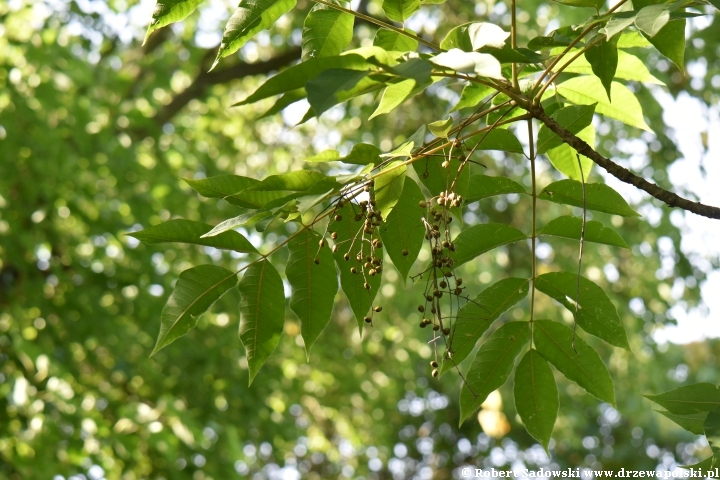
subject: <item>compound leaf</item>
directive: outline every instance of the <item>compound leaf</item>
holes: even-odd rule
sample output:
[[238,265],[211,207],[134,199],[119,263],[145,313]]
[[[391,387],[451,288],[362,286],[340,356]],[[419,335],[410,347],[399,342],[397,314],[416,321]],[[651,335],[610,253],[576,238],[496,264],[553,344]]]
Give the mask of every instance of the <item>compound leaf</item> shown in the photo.
[[528,432],[543,445],[547,451],[559,407],[558,391],[552,370],[546,360],[535,350],[531,349],[523,357],[517,367],[514,380],[514,397],[516,409]]

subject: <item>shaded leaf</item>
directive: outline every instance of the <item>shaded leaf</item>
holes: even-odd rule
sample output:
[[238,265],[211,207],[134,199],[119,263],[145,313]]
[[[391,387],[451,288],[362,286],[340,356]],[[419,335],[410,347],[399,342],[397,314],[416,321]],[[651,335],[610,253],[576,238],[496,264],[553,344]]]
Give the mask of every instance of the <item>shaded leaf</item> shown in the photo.
[[470,38],[468,30],[473,23],[469,22],[455,27],[450,30],[443,39],[440,44],[440,47],[444,50],[459,49],[468,52],[473,52],[473,47]]
[[524,153],[522,145],[515,135],[507,129],[495,128],[495,129],[480,133],[465,140],[466,149],[471,150],[474,148],[478,151],[482,151],[495,150],[516,153]]
[[195,9],[203,0],[158,0],[152,14],[152,20],[146,33],[143,45],[154,31],[175,22],[181,21],[193,12]]
[[650,37],[654,37],[666,25],[670,19],[670,13],[674,4],[660,3],[659,4],[649,5],[640,9],[635,18],[635,25],[645,34]]
[[525,234],[515,228],[508,225],[495,223],[489,223],[475,225],[465,229],[453,240],[457,251],[450,253],[456,267],[473,259],[480,255],[497,247],[518,241],[527,238]]
[[306,16],[302,33],[302,40],[303,60],[338,55],[348,46],[352,39],[353,34],[354,16],[322,4],[316,4]]
[[345,69],[329,69],[322,72],[316,77],[308,81],[305,88],[307,93],[307,99],[313,109],[315,115],[319,116],[332,107],[339,103],[338,96],[338,92],[348,91],[357,85],[359,81],[365,77],[369,72]]
[[307,95],[304,88],[298,88],[300,89],[293,90],[286,93],[276,100],[272,107],[267,110],[256,119],[259,120],[276,114],[280,112],[290,105],[295,103],[301,100],[306,99]]
[[239,329],[239,336],[246,350],[249,374],[250,384],[262,366],[278,345],[284,327],[285,313],[285,300],[283,282],[277,270],[272,266],[268,260],[264,259],[249,266],[238,286],[241,296],[241,300],[239,308],[241,317]]
[[514,380],[514,397],[516,409],[529,434],[540,442],[547,451],[559,407],[559,400],[557,387],[552,370],[546,360],[535,350],[531,349],[524,356],[517,367]]
[[175,219],[140,231],[127,234],[141,241],[151,244],[169,242],[176,242],[207,246],[240,252],[257,252],[254,246],[240,233],[233,231],[227,231],[219,235],[207,238],[200,238],[214,228],[210,225],[185,219]]
[[707,413],[707,416],[703,424],[703,430],[709,445],[713,454],[713,466],[720,454],[720,410],[716,409]]
[[337,275],[330,250],[327,245],[319,246],[320,236],[316,234],[310,229],[305,229],[289,241],[288,246],[290,254],[285,272],[292,289],[290,300],[290,307],[301,321],[301,331],[308,357],[310,349],[330,319],[338,286]]
[[406,175],[406,166],[402,165],[403,161],[397,160],[390,163],[380,171],[379,175],[374,181],[374,187],[376,206],[376,210],[380,211],[383,219],[386,219],[398,201],[401,195]]
[[315,156],[305,159],[305,161],[312,162],[317,162],[340,161],[351,164],[362,165],[377,164],[380,160],[380,155],[381,151],[375,146],[370,144],[360,143],[354,145],[350,153],[344,157],[336,150],[326,150]]
[[194,179],[184,178],[183,180],[192,188],[201,195],[208,198],[220,198],[224,199],[230,203],[245,208],[257,208],[257,205],[247,202],[236,197],[234,195],[258,184],[258,180],[252,178],[235,175],[220,175],[201,179]]
[[453,328],[451,343],[452,359],[444,359],[440,373],[450,370],[461,363],[473,350],[477,342],[494,321],[503,313],[527,296],[529,287],[529,279],[508,278],[499,281],[484,290],[472,300],[467,302],[458,312]]
[[[583,155],[579,155],[582,168],[582,173],[578,164],[578,153],[574,148],[567,144],[563,144],[546,152],[546,155],[555,168],[569,178],[578,181],[587,180],[594,164],[592,160]],[[594,148],[596,133],[594,126],[590,125],[575,135],[590,146]]]
[[380,115],[389,113],[406,101],[424,90],[431,82],[422,83],[418,84],[416,80],[408,78],[397,83],[391,84],[387,86],[383,93],[378,106],[368,120],[372,119]]
[[598,10],[605,4],[604,0],[554,0],[559,3],[570,6],[577,7],[582,7],[593,8]]
[[[610,187],[604,184],[594,183],[589,183],[585,185],[586,208],[590,210],[598,211],[628,217],[641,216],[631,208],[620,194]],[[574,180],[566,179],[551,184],[543,189],[537,198],[557,203],[569,205],[583,208],[583,199],[582,184]]]
[[[575,317],[578,326],[587,332],[600,338],[613,345],[630,350],[626,333],[614,306],[601,287],[581,275],[579,294],[576,301],[579,305],[578,311]],[[538,276],[534,286],[540,291],[555,299],[575,315],[575,306],[578,275],[567,272],[552,272]]]
[[651,129],[645,122],[640,104],[634,94],[625,86],[617,82],[612,82],[611,89],[612,102],[608,102],[601,80],[594,76],[582,76],[569,79],[557,86],[557,91],[571,102],[580,105],[590,105],[597,103],[595,112],[619,120],[624,123],[653,133]]
[[[538,231],[538,235],[549,235],[579,240],[581,235],[582,223],[582,219],[574,216],[562,216],[553,220]],[[584,241],[617,246],[623,248],[629,248],[620,235],[610,228],[604,226],[601,222],[595,221],[586,221]]]
[[460,419],[461,423],[477,410],[485,400],[487,396],[506,382],[512,371],[516,358],[531,338],[530,322],[509,322],[496,330],[481,346],[471,366],[466,375],[466,381],[463,385],[460,395]]
[[615,397],[613,384],[609,372],[596,351],[577,335],[573,335],[573,330],[561,323],[547,320],[535,320],[534,325],[534,339],[535,347],[542,356],[567,378],[575,383],[597,398],[615,406]]
[[585,57],[590,64],[593,72],[600,80],[606,92],[609,100],[611,97],[611,85],[616,73],[618,65],[618,53],[616,41],[605,39],[590,48],[585,52]]
[[469,184],[464,202],[465,205],[489,197],[502,194],[516,193],[527,194],[526,190],[518,183],[506,177],[496,177],[484,175],[471,175],[469,178]]
[[[368,253],[367,242],[362,241],[363,220],[354,220],[355,215],[360,212],[360,208],[348,201],[338,212],[343,219],[330,225],[329,230],[338,233],[334,243],[339,248],[333,255],[340,273],[340,278],[342,289],[348,299],[351,308],[355,316],[361,334],[364,326],[364,318],[372,308],[372,303],[378,292],[381,282],[381,275],[371,276],[363,272],[363,264],[357,261],[356,256],[361,252],[365,257]],[[354,266],[359,273],[354,274],[350,271]],[[363,288],[365,281],[370,285],[370,289]],[[348,260],[343,257],[347,254]],[[378,256],[383,257],[379,251]]]
[[[572,105],[558,109],[550,116],[555,120],[563,127],[571,133],[576,134],[591,125],[596,106],[594,105]],[[537,154],[542,154],[553,148],[560,146],[564,143],[561,138],[544,125],[542,125],[538,133],[537,144]]]
[[[399,51],[403,52],[410,51],[416,51],[418,47],[418,41],[412,38],[394,31],[385,28],[381,28],[377,30],[373,43],[374,45],[382,48],[387,51]],[[406,29],[410,34],[416,34],[412,30]]]
[[174,289],[162,311],[160,332],[151,356],[186,333],[197,325],[198,318],[210,308],[220,297],[237,284],[237,278],[236,273],[215,265],[200,265],[184,271],[180,274]]
[[657,50],[669,59],[682,71],[684,70],[684,58],[686,41],[685,37],[686,23],[684,19],[670,22],[661,29],[655,36],[648,39]]
[[402,191],[397,203],[378,230],[389,256],[404,282],[406,282],[409,271],[417,258],[422,246],[425,230],[421,219],[425,213],[425,209],[419,206],[420,202],[424,200],[424,196],[415,181],[410,178],[405,178]]
[[463,89],[460,96],[460,100],[458,102],[450,111],[451,112],[460,110],[464,108],[477,107],[480,105],[481,101],[495,91],[491,87],[475,83],[468,83]]
[[239,5],[226,24],[221,43],[214,63],[211,70],[218,64],[221,59],[236,52],[251,38],[257,33],[272,26],[281,16],[294,8],[297,0],[241,0]]
[[709,383],[697,383],[677,388],[667,392],[656,395],[642,395],[660,405],[670,412],[679,415],[686,415],[712,411],[720,408],[720,389],[716,385]]
[[678,425],[694,434],[701,435],[705,434],[703,428],[703,424],[708,414],[706,413],[700,413],[681,415],[674,414],[668,411],[660,410],[655,410],[656,412],[661,414],[674,422]]

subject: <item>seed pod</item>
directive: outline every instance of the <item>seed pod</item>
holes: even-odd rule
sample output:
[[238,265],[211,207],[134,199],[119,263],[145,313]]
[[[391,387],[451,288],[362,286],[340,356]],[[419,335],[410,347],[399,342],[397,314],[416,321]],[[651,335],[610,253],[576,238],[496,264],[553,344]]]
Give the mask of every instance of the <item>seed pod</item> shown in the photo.
[[366,282],[364,283],[364,287],[366,290],[370,290],[371,288],[370,284]]
[[344,260],[348,261],[350,257],[350,254],[349,253],[345,253],[343,256]]
[[378,274],[382,272],[383,267],[380,265],[375,268],[375,269]]
[[335,238],[336,240],[338,235],[337,232],[331,232],[331,239],[335,240]]
[[433,294],[435,297],[439,297],[441,292],[437,289],[435,289],[433,290]]
[[450,243],[449,248],[450,251],[452,252],[456,251],[456,248],[454,243]]
[[430,302],[433,300],[433,296],[431,295],[426,295],[426,299],[429,303]]
[[373,265],[369,262],[365,262],[363,266],[364,266],[365,269],[370,269],[372,266]]
[[436,324],[433,326],[433,330],[436,331],[440,330],[440,326]]
[[448,248],[450,244],[449,243],[448,241],[443,241],[442,243],[442,247],[444,248]]
[[456,288],[454,291],[454,292],[456,295],[460,295],[461,294],[463,289],[461,288]]
[[325,245],[325,240],[323,239],[322,238],[319,242],[319,246],[322,247],[326,246]]
[[371,276],[375,276],[376,274],[376,270],[374,269],[370,269],[368,273]]
[[421,323],[419,324],[420,328],[425,328],[427,325],[424,321],[423,322],[419,322]]
[[458,286],[462,285],[463,281],[462,278],[457,278],[456,281],[457,286]]
[[374,207],[375,205],[376,207],[376,201],[371,199],[369,203],[370,203],[370,205]]
[[372,319],[369,317],[364,317],[364,321],[369,324],[370,323],[372,322]]
[[344,199],[340,199],[338,202],[338,207],[340,208],[344,207],[344,206],[346,203]]
[[362,218],[362,214],[356,214],[354,218],[355,221],[360,221]]
[[314,263],[318,265],[320,264],[320,260],[319,258],[315,258],[314,261]]
[[451,333],[451,329],[448,327],[447,327],[443,329],[443,334],[447,336],[448,335]]
[[342,215],[338,214],[336,216],[335,214],[334,220],[339,222],[340,221],[342,220]]
[[439,374],[437,367],[436,369],[433,369],[432,374],[433,377],[437,377]]
[[406,248],[402,250],[402,255],[405,256],[409,255],[409,252],[407,248]]
[[425,325],[429,325],[433,322],[427,318],[423,318],[422,323],[424,323]]
[[427,208],[427,202],[424,200],[423,200],[419,202],[419,207],[423,208]]
[[440,282],[439,285],[442,288],[446,288],[447,286],[447,282],[445,282],[444,280]]
[[432,306],[431,309],[431,313],[433,313],[433,314],[437,313],[437,310],[435,306]]
[[423,305],[419,305],[418,307],[418,311],[421,313],[425,312],[425,307]]
[[337,252],[339,247],[338,245],[334,245],[332,248],[332,252],[335,253]]
[[382,307],[380,306],[376,306],[375,308],[374,306],[374,311],[378,313],[382,311]]
[[358,272],[357,268],[353,267],[352,267],[350,271],[352,272],[350,273],[357,274]]
[[438,363],[434,360],[430,362],[430,366],[433,368],[437,368],[438,367]]
[[450,164],[450,162],[446,160],[442,162],[442,167],[445,168],[449,168]]
[[426,179],[429,177],[429,172],[427,171],[425,171],[422,176],[425,180]]

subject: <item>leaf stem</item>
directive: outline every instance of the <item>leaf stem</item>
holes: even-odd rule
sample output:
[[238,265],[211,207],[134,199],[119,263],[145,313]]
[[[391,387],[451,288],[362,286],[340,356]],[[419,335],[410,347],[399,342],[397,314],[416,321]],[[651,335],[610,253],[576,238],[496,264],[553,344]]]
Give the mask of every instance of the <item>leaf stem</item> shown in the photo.
[[[513,50],[517,48],[517,36],[516,13],[516,0],[511,0],[511,46]],[[519,92],[518,69],[517,63],[511,63],[512,69],[512,83],[515,90]]]
[[443,49],[437,45],[405,30],[392,25],[365,14],[322,0],[310,0],[313,2],[324,5],[333,9],[347,13],[357,17],[365,21],[393,31],[397,33],[411,38],[436,51],[443,51]]
[[537,194],[536,187],[535,148],[533,134],[532,118],[528,118],[527,122],[528,128],[529,150],[529,157],[531,169],[531,184],[532,206],[531,244],[532,270],[531,281],[532,279],[531,298],[530,319],[531,325],[534,321],[535,291],[535,286],[537,274],[536,255],[536,214]]
[[576,153],[576,157],[581,178],[583,202],[583,213],[579,246],[578,269],[576,283],[575,306],[575,312],[573,329],[572,346],[576,354],[575,343],[579,305],[580,282],[585,234],[587,212],[586,203],[586,190],[584,173],[582,167],[582,163],[579,154]]

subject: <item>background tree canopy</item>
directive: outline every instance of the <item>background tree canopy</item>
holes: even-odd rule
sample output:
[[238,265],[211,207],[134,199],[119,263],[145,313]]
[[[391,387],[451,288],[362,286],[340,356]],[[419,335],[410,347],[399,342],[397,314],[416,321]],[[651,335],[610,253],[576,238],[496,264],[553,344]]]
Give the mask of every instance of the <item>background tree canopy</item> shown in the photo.
[[[326,328],[310,329],[318,309],[289,296],[302,287],[301,252],[317,236],[274,252],[270,264],[288,267],[267,281],[284,291],[288,308],[263,309],[263,318],[274,318],[282,334],[260,370],[239,339],[240,309],[248,315],[266,262],[259,262],[205,314],[193,310],[182,333],[157,342],[166,300],[185,283],[181,273],[202,264],[236,271],[299,231],[293,209],[258,213],[278,190],[270,187],[234,197],[216,191],[218,178],[233,181],[313,170],[324,178],[358,172],[367,158],[395,150],[398,158],[420,125],[430,124],[430,134],[413,137],[416,144],[449,134],[445,118],[468,118],[489,93],[458,78],[430,79],[426,56],[390,64],[375,55],[368,64],[384,87],[335,106],[361,80],[347,64],[285,92],[283,96],[233,108],[280,70],[374,44],[390,51],[432,52],[426,44],[458,48],[483,79],[494,77],[473,55],[511,55],[510,63],[499,61],[512,81],[511,63],[533,65],[572,41],[562,26],[583,24],[602,7],[590,2],[522,1],[515,13],[517,49],[476,51],[466,30],[447,33],[466,22],[488,22],[509,31],[513,21],[510,3],[362,1],[347,5],[366,19],[308,2],[254,2],[263,14],[224,1],[172,1],[153,19],[154,1],[14,1],[0,3],[0,476],[8,478],[217,478],[454,478],[462,466],[532,468],[673,469],[713,454],[699,426],[706,412],[675,412],[666,397],[653,397],[667,412],[660,416],[643,396],[703,382],[720,383],[715,365],[720,345],[712,340],[685,346],[657,342],[655,333],[700,302],[699,284],[719,266],[717,257],[682,246],[688,216],[644,194],[631,194],[627,217],[588,207],[580,291],[603,291],[628,335],[594,331],[578,317],[578,349],[594,348],[612,377],[615,397],[585,390],[554,370],[560,405],[551,440],[545,427],[525,429],[517,396],[519,371],[483,402],[478,414],[453,366],[438,365],[442,374],[433,379],[429,363],[435,359],[431,329],[418,329],[426,282],[413,277],[434,257],[425,240],[405,246],[420,258],[412,269],[385,226],[401,220],[405,209],[445,190],[431,181],[458,167],[449,153],[447,169],[427,160],[407,168],[404,187],[396,188],[392,175],[377,176],[372,193],[382,215],[374,256],[387,258],[381,275],[365,279],[376,297],[373,303],[337,292]],[[658,99],[689,98],[715,119],[720,81],[720,24],[712,6],[686,3],[667,10],[669,28],[684,32],[688,49],[670,49],[644,30],[657,50],[638,34],[621,39],[616,73],[605,78],[591,52],[587,63],[569,66],[563,79],[590,78],[617,100],[623,91],[608,82],[615,76],[643,108],[639,118],[619,120],[598,108],[562,106],[584,126],[572,132],[606,156],[666,189],[693,199],[667,172],[683,157]],[[455,240],[464,297],[491,299],[529,287],[521,282],[537,272],[535,314],[572,327],[576,278],[553,277],[551,272],[577,272],[579,224],[569,218],[551,230],[551,220],[571,213],[582,218],[583,209],[544,201],[536,214],[546,230],[535,247],[526,240],[505,244],[467,262],[482,250],[476,239],[500,235],[476,229],[468,244]],[[531,175],[525,122],[497,136],[503,151],[478,149],[467,168],[467,192],[451,213],[466,231],[496,224],[529,233]],[[537,122],[536,190],[578,176],[573,150]],[[340,241],[354,211],[312,209],[335,185],[322,184],[292,201],[312,216],[331,211]],[[529,319],[530,295],[522,295],[482,338]],[[200,239],[213,225],[246,214],[238,231]],[[168,221],[194,244],[160,243],[169,233],[149,230]],[[621,184],[590,163],[582,163],[588,184]],[[454,345],[466,374],[479,347],[476,336],[464,350]],[[487,177],[511,177],[495,197],[485,195]],[[248,31],[220,36],[230,15]],[[572,99],[561,83],[543,105],[549,113],[555,98]],[[433,68],[461,69],[456,59],[436,56]],[[696,134],[703,152],[713,145],[707,129]],[[335,267],[328,245],[317,268]],[[377,18],[409,33],[378,31]],[[362,329],[364,308],[382,307]],[[308,106],[323,114],[302,123]],[[509,110],[497,96],[487,107]],[[517,368],[535,368],[532,353]],[[354,277],[339,279],[347,295]],[[220,270],[204,267],[203,278],[211,278]],[[552,118],[569,130],[560,112]],[[636,2],[638,10],[655,2]]]

